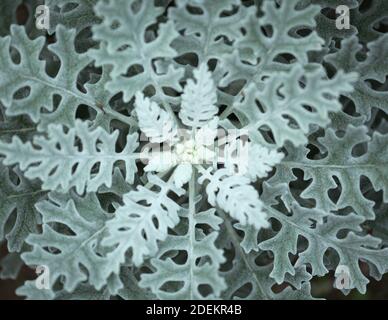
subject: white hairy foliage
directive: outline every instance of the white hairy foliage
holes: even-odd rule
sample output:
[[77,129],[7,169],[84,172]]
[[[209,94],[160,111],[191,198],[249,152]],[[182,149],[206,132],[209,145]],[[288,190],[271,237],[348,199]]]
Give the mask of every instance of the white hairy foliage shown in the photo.
[[212,79],[211,74],[206,64],[203,64],[193,71],[195,82],[192,78],[188,80],[182,96],[182,102],[179,116],[184,124],[191,127],[201,127],[209,121],[217,114],[218,110],[217,106],[215,105],[217,100],[217,94],[215,88],[214,82]]
[[137,92],[135,98],[135,108],[136,112],[139,122],[139,127],[150,140],[150,141],[155,143],[159,143],[171,140],[175,136],[177,132],[176,124],[172,120],[167,112],[159,107],[157,104],[146,97],[140,92]]
[[[345,294],[354,288],[365,294],[370,276],[380,280],[388,268],[388,249],[386,205],[388,201],[387,124],[383,114],[387,112],[388,37],[378,25],[387,18],[388,1],[371,1],[372,5],[363,11],[357,0],[343,0],[352,10],[351,29],[338,31],[326,14],[336,7],[336,1],[318,0],[175,0],[46,0],[50,10],[50,39],[44,32],[39,37],[30,14],[26,26],[16,25],[17,9],[23,0],[0,2],[0,242],[6,244],[9,254],[0,260],[0,278],[16,278],[24,263],[31,267],[46,266],[50,269],[50,289],[40,291],[31,280],[16,291],[30,299],[263,299],[312,299],[310,281],[346,265],[350,282]],[[275,284],[281,285],[278,294],[272,290]]]

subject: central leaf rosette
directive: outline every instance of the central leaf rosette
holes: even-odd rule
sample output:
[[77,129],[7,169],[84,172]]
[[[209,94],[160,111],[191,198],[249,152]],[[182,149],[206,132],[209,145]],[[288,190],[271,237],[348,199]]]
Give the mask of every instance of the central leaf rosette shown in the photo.
[[[250,183],[266,176],[273,166],[281,161],[283,154],[274,149],[270,149],[249,139],[249,130],[244,128],[240,129],[222,130],[218,119],[217,90],[206,63],[193,70],[194,79],[189,79],[183,91],[178,120],[169,105],[161,107],[155,102],[146,97],[140,91],[136,95],[135,106],[140,128],[149,142],[142,151],[142,160],[148,161],[144,169],[147,172],[165,172],[174,168],[171,178],[176,187],[181,188],[193,177],[194,166],[199,173],[198,184],[206,183],[206,190],[209,204],[216,206],[227,212],[242,225],[252,225],[258,229],[269,226],[258,193]],[[185,127],[179,127],[180,121]]]
[[173,175],[173,179],[176,186],[180,187],[189,181],[193,171],[193,166],[198,165],[202,165],[206,166],[217,163],[217,152],[215,144],[217,133],[218,118],[216,117],[208,124],[198,130],[192,130],[178,129],[176,135],[172,137],[171,141],[161,146],[158,144],[150,148],[145,147],[144,157],[149,161],[145,168],[147,172],[153,171],[158,172],[162,172],[170,169],[176,167]]

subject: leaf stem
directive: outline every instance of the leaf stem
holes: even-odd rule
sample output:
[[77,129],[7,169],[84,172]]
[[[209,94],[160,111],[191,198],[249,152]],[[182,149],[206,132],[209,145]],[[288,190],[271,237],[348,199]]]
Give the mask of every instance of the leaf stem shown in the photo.
[[108,106],[104,108],[104,112],[109,115],[110,115],[117,120],[118,120],[130,126],[131,128],[136,127],[137,127],[137,125],[136,121],[134,121],[132,117],[129,117],[122,114],[116,111],[109,106]]
[[[172,170],[167,170],[162,172],[161,172],[157,174],[158,177],[162,179]],[[144,186],[144,187],[148,189],[151,189],[154,185],[153,183],[149,182]],[[169,179],[169,182],[172,178],[172,175]]]
[[224,220],[224,224],[227,230],[231,237],[231,241],[238,255],[240,255],[243,261],[247,268],[254,278],[256,283],[258,294],[264,300],[271,300],[271,297],[267,295],[260,281],[255,272],[254,268],[251,264],[247,255],[243,250],[240,245],[241,241],[238,237],[238,236],[234,228],[229,219],[223,210],[217,210],[217,211],[223,219]]
[[[194,276],[193,272],[194,272],[195,263],[193,254],[193,248],[195,244],[195,222],[194,217],[196,209],[195,206],[195,192],[196,174],[196,170],[193,166],[193,170],[191,178],[189,182],[189,206],[188,223],[189,221],[188,227],[189,241],[190,243],[188,253],[188,258],[190,262],[190,276],[189,274],[190,280],[189,279],[190,286],[193,282]],[[191,286],[190,295],[190,299],[194,299],[193,294],[193,289]]]

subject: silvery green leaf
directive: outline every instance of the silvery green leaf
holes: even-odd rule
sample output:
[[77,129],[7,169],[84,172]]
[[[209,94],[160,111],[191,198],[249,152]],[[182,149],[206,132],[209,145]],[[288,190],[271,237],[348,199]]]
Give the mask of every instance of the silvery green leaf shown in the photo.
[[138,147],[137,134],[127,135],[127,144],[123,151],[118,154],[115,150],[115,146],[118,135],[118,130],[110,134],[101,128],[90,130],[87,123],[77,120],[74,127],[66,132],[62,125],[49,125],[48,130],[48,137],[40,136],[35,136],[33,142],[24,143],[15,135],[11,143],[0,143],[0,154],[5,155],[4,163],[8,165],[18,164],[20,168],[29,179],[39,178],[43,183],[42,188],[48,190],[61,190],[66,191],[74,186],[78,193],[89,191],[95,191],[102,185],[111,186],[114,164],[119,161],[124,161],[126,170],[126,181],[132,184],[136,170],[134,150]]
[[[178,35],[172,20],[159,25],[157,36],[153,35],[148,38],[147,28],[154,24],[163,11],[162,7],[156,7],[143,1],[139,2],[123,0],[99,1],[95,7],[95,11],[98,17],[102,18],[102,24],[94,25],[92,29],[95,40],[100,41],[100,47],[90,51],[90,55],[95,59],[98,66],[107,65],[112,66],[111,79],[106,88],[114,93],[123,92],[125,102],[130,100],[138,91],[143,91],[147,86],[152,86],[155,91],[155,99],[159,102],[174,102],[174,98],[165,94],[162,88],[169,87],[180,92],[179,81],[184,71],[171,66],[161,74],[154,70],[154,60],[176,57],[176,51],[171,47],[171,43]],[[132,67],[133,69],[129,77],[125,75]]]
[[[123,197],[124,205],[118,208],[115,213],[115,217],[108,222],[107,225],[109,236],[105,237],[102,243],[106,246],[114,247],[113,252],[109,253],[108,257],[112,259],[112,267],[117,271],[121,263],[125,262],[125,254],[130,248],[132,251],[132,261],[137,267],[143,262],[145,257],[154,255],[157,251],[158,247],[158,242],[166,239],[168,228],[172,228],[177,225],[179,221],[178,214],[180,207],[175,201],[168,197],[168,193],[171,191],[178,195],[182,195],[183,189],[177,187],[172,183],[163,181],[155,175],[149,174],[148,178],[150,182],[160,188],[160,191],[152,191],[142,186],[138,186],[137,190],[131,191]],[[154,223],[154,218],[157,222],[156,226]]]
[[[214,210],[211,209],[205,212],[200,212],[188,217],[188,226],[182,234],[174,235],[169,235],[167,239],[162,244],[156,257],[151,260],[151,265],[156,270],[152,273],[143,275],[140,284],[143,287],[151,288],[151,290],[159,299],[204,299],[205,297],[201,291],[200,285],[207,285],[211,287],[211,293],[205,298],[210,299],[218,298],[225,287],[225,280],[218,274],[219,267],[225,260],[221,250],[216,247],[215,242],[218,234],[219,224],[223,221],[214,214]],[[170,254],[177,250],[181,250],[187,252],[187,260],[183,264],[179,264],[170,257],[164,259],[163,256]],[[206,236],[199,232],[199,224],[209,224],[216,229]],[[173,286],[177,282],[182,282],[184,286]],[[163,289],[170,282],[170,288]]]
[[27,241],[32,247],[32,251],[22,253],[22,259],[29,265],[41,265],[46,266],[49,273],[49,285],[52,289],[55,282],[63,276],[64,280],[63,286],[66,291],[71,292],[81,283],[87,280],[92,285],[99,291],[106,283],[108,278],[112,273],[111,260],[105,257],[104,253],[98,245],[106,229],[106,222],[110,217],[100,206],[96,194],[88,194],[84,197],[55,193],[51,193],[48,200],[38,203],[37,208],[42,215],[43,223],[42,233],[29,235]]
[[[94,97],[88,92],[81,91],[77,86],[77,79],[80,72],[93,60],[85,53],[80,54],[76,52],[74,47],[75,35],[75,30],[67,30],[61,25],[56,30],[57,42],[49,45],[49,50],[58,57],[61,63],[59,70],[54,77],[47,74],[44,61],[39,58],[44,46],[45,38],[41,36],[32,40],[28,37],[24,28],[20,26],[12,25],[11,30],[11,35],[0,39],[1,48],[0,53],[0,85],[2,89],[0,93],[0,100],[6,108],[7,115],[12,116],[26,114],[35,122],[39,122],[39,128],[44,131],[50,123],[59,123],[70,126],[74,124],[76,111],[79,105],[88,105],[97,112],[101,112]],[[20,57],[20,63],[15,63],[10,55],[10,47],[17,50]],[[21,89],[28,89],[26,93],[22,94]]]

